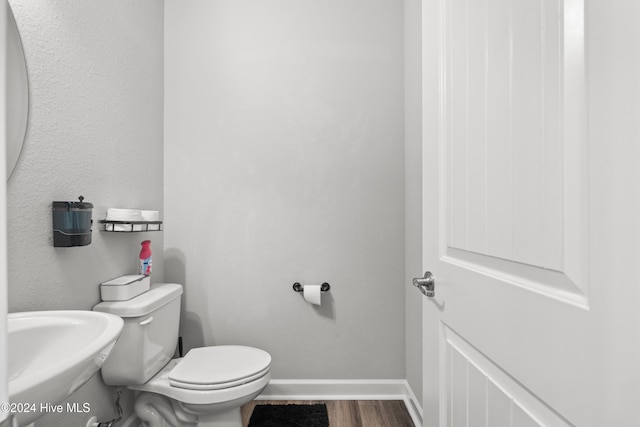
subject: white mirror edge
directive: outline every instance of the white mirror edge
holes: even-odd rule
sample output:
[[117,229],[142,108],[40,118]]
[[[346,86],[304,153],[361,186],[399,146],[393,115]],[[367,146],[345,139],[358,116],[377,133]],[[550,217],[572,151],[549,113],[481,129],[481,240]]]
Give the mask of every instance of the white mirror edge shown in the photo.
[[14,170],[22,150],[27,127],[29,111],[29,92],[27,68],[22,43],[15,18],[8,2],[5,0],[6,18],[2,21],[6,22],[6,65],[5,70],[6,84],[6,151],[6,179],[9,179]]
[[[8,401],[8,384],[7,323],[8,297],[7,288],[7,258],[6,213],[6,183],[0,187],[0,403]],[[7,21],[5,16],[8,12],[9,7],[6,0],[0,0],[4,4],[0,4],[0,99],[5,100],[0,106],[0,126],[4,132],[0,132],[1,144],[6,147],[6,126],[8,117],[6,103],[6,76],[7,41],[6,37],[7,31]],[[5,150],[0,150],[0,174],[6,173],[1,169],[5,168]],[[6,412],[0,410],[0,424],[6,424],[11,421],[4,422],[8,416]]]

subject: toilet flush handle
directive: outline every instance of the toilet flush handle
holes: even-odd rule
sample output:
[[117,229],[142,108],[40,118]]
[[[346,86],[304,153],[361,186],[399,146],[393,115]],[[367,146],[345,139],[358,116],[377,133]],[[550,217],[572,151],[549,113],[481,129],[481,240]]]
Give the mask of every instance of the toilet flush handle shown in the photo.
[[150,317],[144,320],[139,323],[141,325],[146,325],[150,324],[153,320],[153,316],[150,316]]

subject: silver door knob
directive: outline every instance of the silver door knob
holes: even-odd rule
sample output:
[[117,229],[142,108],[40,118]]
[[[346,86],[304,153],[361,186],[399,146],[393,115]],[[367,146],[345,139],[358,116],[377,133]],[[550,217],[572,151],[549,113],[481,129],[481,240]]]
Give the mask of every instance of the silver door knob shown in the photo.
[[432,272],[426,271],[423,278],[413,278],[413,285],[419,288],[422,294],[428,297],[435,297],[435,279]]

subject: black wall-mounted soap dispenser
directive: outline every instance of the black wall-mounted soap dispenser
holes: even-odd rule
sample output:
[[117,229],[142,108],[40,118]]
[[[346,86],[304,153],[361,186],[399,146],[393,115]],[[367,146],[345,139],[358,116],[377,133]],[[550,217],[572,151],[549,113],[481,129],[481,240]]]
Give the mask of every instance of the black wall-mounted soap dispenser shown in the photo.
[[79,202],[55,201],[52,204],[53,230],[54,247],[62,247],[85,246],[91,244],[92,229],[92,212],[93,204],[83,201],[85,197],[79,196]]

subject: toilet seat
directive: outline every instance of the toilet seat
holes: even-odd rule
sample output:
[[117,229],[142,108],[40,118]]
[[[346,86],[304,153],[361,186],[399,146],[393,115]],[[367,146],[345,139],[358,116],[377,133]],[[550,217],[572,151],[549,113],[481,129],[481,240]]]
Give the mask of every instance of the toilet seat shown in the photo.
[[206,405],[231,401],[260,393],[267,385],[271,379],[270,368],[267,368],[263,375],[251,381],[245,379],[246,382],[239,385],[218,389],[208,389],[203,390],[175,387],[170,384],[169,375],[172,371],[182,360],[182,358],[172,360],[147,382],[143,384],[137,384],[127,385],[128,389],[144,392],[156,393],[167,397],[183,404],[194,405]]
[[263,376],[270,370],[271,356],[265,351],[251,347],[232,345],[205,347],[192,349],[187,354],[169,373],[168,378],[171,386],[191,390],[218,390],[237,386],[254,380]]

